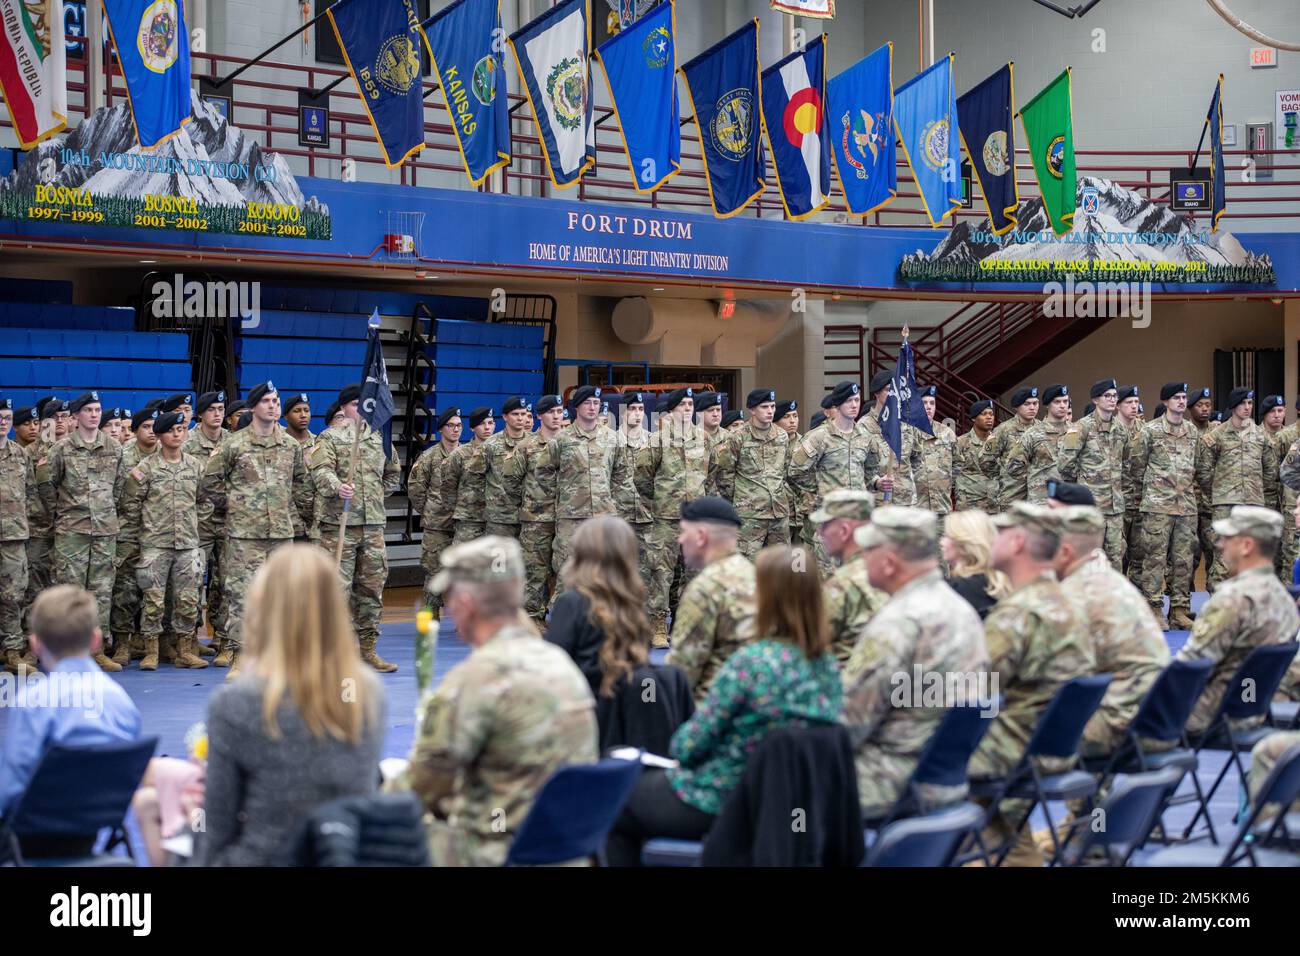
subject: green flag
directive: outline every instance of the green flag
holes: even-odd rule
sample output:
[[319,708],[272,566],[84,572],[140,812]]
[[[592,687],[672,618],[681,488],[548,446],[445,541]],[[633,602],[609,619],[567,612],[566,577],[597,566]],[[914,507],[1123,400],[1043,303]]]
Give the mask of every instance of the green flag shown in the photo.
[[1034,97],[1020,112],[1040,192],[1054,232],[1059,236],[1072,229],[1076,206],[1076,167],[1072,126],[1071,71],[1067,68],[1063,73]]

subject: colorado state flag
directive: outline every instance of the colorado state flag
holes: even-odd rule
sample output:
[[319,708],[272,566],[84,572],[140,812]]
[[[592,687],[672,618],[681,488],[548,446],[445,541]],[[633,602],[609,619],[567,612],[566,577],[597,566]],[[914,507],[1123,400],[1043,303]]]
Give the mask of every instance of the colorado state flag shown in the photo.
[[680,120],[676,81],[674,4],[670,0],[602,44],[595,53],[604,70],[632,173],[634,186],[638,192],[652,192],[678,172],[680,165]]
[[711,202],[716,216],[725,218],[738,213],[765,190],[766,156],[761,137],[759,96],[758,21],[754,19],[683,66],[682,71],[698,128]]
[[895,124],[928,217],[935,227],[962,205],[962,182],[960,172],[960,146],[958,132],[958,113],[955,91],[955,56],[951,53],[895,90]]
[[423,37],[412,0],[339,0],[327,13],[349,70],[356,83],[364,106],[374,128],[385,163],[390,168],[398,166],[406,159],[424,148],[423,91],[419,43]]
[[801,50],[796,51],[762,73],[763,122],[772,151],[778,186],[788,217],[799,220],[825,207],[829,203],[830,173],[829,137],[825,110],[824,33]]
[[892,44],[888,43],[827,83],[828,121],[832,131],[831,151],[834,156],[837,175],[851,215],[867,215],[895,199],[897,192],[896,141],[893,119]]
[[499,0],[459,0],[421,24],[469,180],[474,185],[480,184],[490,173],[511,162],[507,93],[500,45],[496,41],[500,27]]
[[106,18],[127,87],[128,97],[138,140],[142,147],[153,147],[176,134],[191,118],[189,34],[184,19],[183,0],[103,0]]

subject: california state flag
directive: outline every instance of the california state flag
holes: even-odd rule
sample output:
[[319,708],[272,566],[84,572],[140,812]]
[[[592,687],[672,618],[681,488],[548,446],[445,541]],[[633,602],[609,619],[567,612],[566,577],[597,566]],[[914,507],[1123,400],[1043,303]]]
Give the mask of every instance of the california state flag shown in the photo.
[[65,58],[63,35],[62,0],[0,0],[0,90],[11,117],[22,148],[27,149],[66,128],[67,102]]

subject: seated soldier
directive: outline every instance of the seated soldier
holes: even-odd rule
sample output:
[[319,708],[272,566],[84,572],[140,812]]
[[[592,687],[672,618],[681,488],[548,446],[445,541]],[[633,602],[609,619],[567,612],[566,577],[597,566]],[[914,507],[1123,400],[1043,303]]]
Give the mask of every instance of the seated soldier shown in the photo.
[[864,626],[885,603],[887,595],[871,586],[863,553],[856,540],[855,532],[870,522],[875,495],[866,490],[835,489],[823,498],[821,507],[810,516],[826,552],[839,566],[823,585],[832,651],[841,665],[847,662]]

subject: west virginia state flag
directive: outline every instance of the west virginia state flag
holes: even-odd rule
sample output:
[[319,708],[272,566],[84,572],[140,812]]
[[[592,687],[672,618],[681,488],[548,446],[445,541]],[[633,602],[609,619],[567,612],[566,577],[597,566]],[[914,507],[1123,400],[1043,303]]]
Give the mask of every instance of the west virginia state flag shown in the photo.
[[765,190],[766,157],[761,134],[758,44],[758,23],[755,19],[681,67],[699,132],[710,197],[715,215],[726,218],[738,213]]
[[594,136],[589,62],[590,38],[588,0],[565,0],[524,26],[509,38],[541,140],[551,179],[556,188],[573,186],[595,162]]
[[895,199],[897,192],[896,142],[893,119],[892,44],[887,43],[827,83],[828,123],[831,129],[831,148],[839,181],[850,213],[865,216]]
[[1009,231],[1018,224],[1015,214],[1019,204],[1015,175],[1015,161],[1013,65],[1009,63],[976,86],[958,100],[961,136],[986,203],[993,232],[999,235]]
[[763,123],[772,152],[778,186],[788,216],[795,220],[802,219],[828,205],[831,179],[829,137],[825,107],[825,37],[823,33],[801,50],[796,51],[762,73]]
[[895,124],[931,225],[936,227],[962,205],[962,185],[960,171],[960,148],[958,132],[958,112],[955,91],[955,56],[950,54],[895,90]]
[[422,24],[436,74],[445,99],[468,178],[473,185],[479,185],[491,172],[511,162],[507,92],[500,45],[497,41],[500,25],[499,0],[458,0]]
[[596,55],[605,73],[613,105],[618,119],[636,190],[651,193],[680,170],[680,119],[676,80],[674,4],[669,0],[597,48]]
[[144,147],[153,147],[177,133],[191,118],[189,34],[184,19],[183,0],[103,0],[104,12],[127,86],[128,98],[139,143]]

